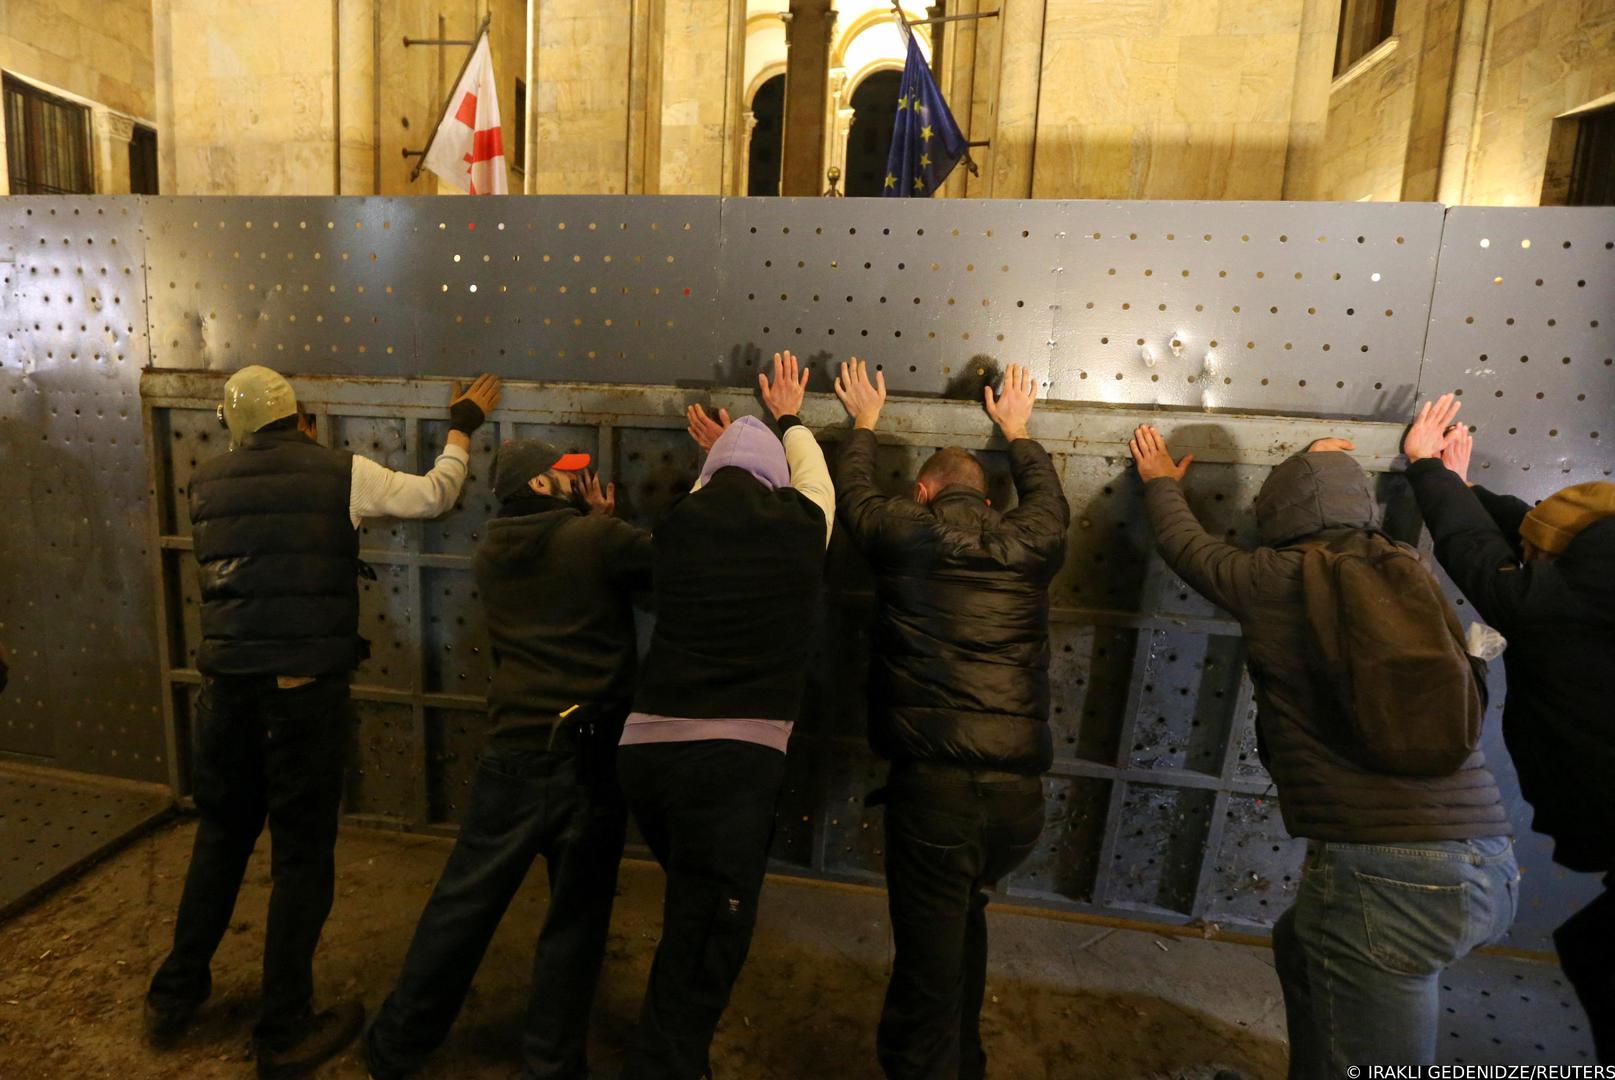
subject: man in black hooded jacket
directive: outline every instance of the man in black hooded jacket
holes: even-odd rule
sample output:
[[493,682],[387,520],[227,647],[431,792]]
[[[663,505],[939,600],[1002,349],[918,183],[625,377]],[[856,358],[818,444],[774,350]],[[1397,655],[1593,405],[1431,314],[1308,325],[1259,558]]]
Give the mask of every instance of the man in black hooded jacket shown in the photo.
[[1504,658],[1508,692],[1503,717],[1503,736],[1517,769],[1523,795],[1534,808],[1533,829],[1555,840],[1554,860],[1572,870],[1605,875],[1606,891],[1557,929],[1554,936],[1562,965],[1588,1014],[1599,1063],[1615,1064],[1615,778],[1615,484],[1601,481],[1574,485],[1532,507],[1517,498],[1466,484],[1473,437],[1465,425],[1452,426],[1460,405],[1450,393],[1422,407],[1403,442],[1409,479],[1433,540],[1436,557],[1479,616],[1508,640]]
[[567,454],[539,439],[508,440],[498,451],[493,486],[501,511],[488,525],[472,566],[488,623],[494,677],[488,694],[491,728],[454,849],[421,919],[397,983],[367,1037],[367,1060],[373,1080],[398,1080],[415,1072],[446,1036],[462,1006],[483,954],[535,858],[545,856],[550,887],[549,907],[538,943],[522,1042],[525,1080],[584,1080],[589,1013],[603,957],[625,835],[626,811],[614,768],[616,746],[634,688],[637,654],[631,593],[651,584],[651,535],[612,517],[614,491],[581,472],[590,462],[586,454]]
[[1002,513],[986,499],[984,471],[974,457],[958,447],[940,450],[920,469],[913,498],[886,497],[875,484],[876,426],[886,393],[882,374],[871,385],[865,363],[855,359],[843,366],[835,387],[855,426],[839,455],[836,484],[841,514],[875,571],[880,612],[871,673],[870,740],[876,751],[891,762],[885,818],[885,861],[895,959],[877,1036],[877,1055],[892,1080],[980,1080],[987,1066],[979,1029],[987,958],[986,891],[1029,856],[1045,823],[1041,778],[1053,761],[1049,714],[1049,584],[1062,564],[1070,510],[1048,453],[1027,435],[1037,385],[1026,368],[1010,365],[1000,394],[984,389],[986,409],[1006,438],[1020,504]]

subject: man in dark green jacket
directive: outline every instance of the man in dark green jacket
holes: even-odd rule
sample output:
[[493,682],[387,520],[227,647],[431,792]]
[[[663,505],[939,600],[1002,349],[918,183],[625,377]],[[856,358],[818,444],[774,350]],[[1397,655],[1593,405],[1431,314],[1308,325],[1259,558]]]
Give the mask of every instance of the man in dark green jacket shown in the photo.
[[874,569],[879,608],[871,668],[869,732],[873,748],[891,762],[885,816],[885,865],[895,957],[877,1037],[877,1056],[891,1080],[978,1080],[987,1072],[979,1025],[987,962],[986,892],[1033,851],[1045,823],[1041,777],[1053,760],[1049,716],[1049,584],[1062,564],[1070,511],[1050,456],[1027,432],[1037,387],[1028,369],[1010,364],[1000,394],[984,389],[985,406],[1007,442],[1019,503],[1006,513],[990,505],[980,462],[959,447],[940,450],[919,470],[913,498],[888,496],[875,484],[876,426],[886,396],[883,375],[871,384],[865,362],[843,363],[836,390],[855,426],[839,454],[836,482],[840,514]]
[[1330,696],[1335,692],[1311,648],[1302,572],[1307,545],[1336,539],[1342,531],[1378,529],[1378,511],[1366,473],[1349,455],[1350,441],[1322,439],[1272,469],[1254,504],[1262,546],[1250,552],[1216,539],[1200,525],[1180,485],[1193,455],[1175,464],[1159,432],[1143,425],[1130,442],[1161,557],[1182,579],[1239,621],[1256,696],[1259,753],[1274,781],[1286,829],[1309,842],[1297,901],[1274,925],[1275,962],[1285,996],[1291,1053],[1290,1080],[1346,1078],[1350,1066],[1429,1064],[1435,1056],[1441,970],[1471,950],[1505,934],[1515,914],[1518,873],[1501,796],[1479,749],[1450,776],[1393,775],[1370,763],[1360,737]]
[[614,491],[584,473],[589,455],[565,453],[541,440],[511,440],[498,450],[493,491],[502,504],[476,552],[474,570],[488,625],[493,668],[489,705],[491,728],[454,849],[418,926],[399,979],[368,1034],[367,1059],[373,1080],[395,1080],[413,1074],[449,1033],[494,931],[537,856],[547,859],[551,902],[539,939],[522,1046],[525,1080],[581,1080],[588,1075],[585,1055],[589,1014],[603,958],[627,816],[614,768],[616,746],[634,687],[637,653],[631,593],[650,586],[651,535],[612,517]]

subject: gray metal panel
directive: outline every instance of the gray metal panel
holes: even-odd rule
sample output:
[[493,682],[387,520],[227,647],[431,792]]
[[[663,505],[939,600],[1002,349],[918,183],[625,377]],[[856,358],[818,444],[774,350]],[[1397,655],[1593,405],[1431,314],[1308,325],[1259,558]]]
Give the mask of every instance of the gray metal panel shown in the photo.
[[143,785],[117,785],[0,766],[0,917],[7,914],[170,812],[173,803],[166,789]]
[[1459,1065],[1591,1066],[1596,1062],[1584,1012],[1557,966],[1502,957],[1471,955],[1442,973],[1440,1034],[1436,1056],[1437,1063]]
[[421,371],[455,375],[491,370],[501,375],[614,382],[663,382],[714,378],[719,200],[697,198],[493,197],[465,200],[418,197],[196,198],[148,199],[146,253],[152,300],[153,360],[158,366],[232,370],[252,362],[309,373],[400,374]]
[[[971,380],[973,357],[1031,363],[1055,398],[1364,417],[1400,415],[1416,385],[1443,213],[1439,204],[1339,205],[1268,203],[1152,203],[963,201],[942,207],[906,200],[727,199],[723,211],[723,347],[732,381],[748,381],[769,352],[788,347],[821,363],[854,353],[880,364],[894,392],[935,393]],[[814,386],[829,387],[823,370]]]
[[1476,446],[1470,479],[1535,501],[1568,484],[1609,477],[1615,467],[1615,234],[1615,214],[1604,208],[1513,208],[1461,207],[1448,210],[1420,390],[1429,398],[1451,389],[1462,393],[1461,419],[1475,429]]
[[1049,203],[1063,241],[1057,270],[1061,283],[1051,359],[1052,396],[1081,400],[1381,419],[1401,417],[1415,389],[1442,223],[1439,204],[1359,204],[1183,202],[1143,203]]
[[[1526,208],[1460,207],[1447,211],[1420,390],[1427,399],[1453,389],[1461,394],[1460,419],[1474,428],[1476,444],[1469,479],[1534,502],[1571,483],[1608,479],[1615,468],[1615,329],[1615,214],[1606,208]],[[1523,802],[1499,729],[1505,681],[1495,671],[1484,746],[1509,803],[1523,875],[1519,914],[1508,943],[1516,947],[1548,951],[1553,928],[1602,890],[1597,876],[1571,873],[1551,863],[1551,841],[1528,830],[1532,812]]]
[[0,459],[0,500],[13,511],[0,535],[0,633],[12,649],[12,685],[0,699],[0,750],[79,769],[138,779],[159,780],[167,774],[160,707],[150,554],[146,547],[149,508],[138,377],[147,355],[145,291],[141,265],[141,205],[133,198],[28,197],[0,200],[0,218]]

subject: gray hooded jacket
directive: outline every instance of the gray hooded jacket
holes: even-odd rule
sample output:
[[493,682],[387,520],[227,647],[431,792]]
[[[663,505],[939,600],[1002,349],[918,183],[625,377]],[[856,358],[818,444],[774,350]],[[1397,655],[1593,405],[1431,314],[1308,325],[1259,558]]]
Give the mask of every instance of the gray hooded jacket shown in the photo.
[[1260,755],[1275,783],[1285,826],[1292,836],[1333,842],[1384,843],[1467,839],[1511,834],[1497,785],[1479,750],[1452,776],[1430,778],[1386,775],[1364,765],[1352,734],[1319,704],[1329,688],[1311,662],[1302,585],[1303,546],[1307,539],[1342,529],[1373,528],[1378,514],[1366,472],[1345,452],[1298,453],[1272,470],[1255,503],[1262,546],[1248,552],[1210,536],[1197,520],[1176,480],[1154,479],[1146,487],[1147,506],[1163,559],[1181,578],[1241,622],[1258,709],[1257,728]]

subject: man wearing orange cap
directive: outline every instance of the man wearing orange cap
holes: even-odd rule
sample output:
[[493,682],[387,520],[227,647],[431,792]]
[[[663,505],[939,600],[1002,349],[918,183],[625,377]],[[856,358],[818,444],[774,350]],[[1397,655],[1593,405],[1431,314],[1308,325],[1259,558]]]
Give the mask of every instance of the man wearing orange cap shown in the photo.
[[1588,1013],[1599,1063],[1615,1064],[1615,785],[1615,527],[1615,483],[1599,481],[1572,485],[1531,507],[1520,499],[1466,484],[1473,437],[1467,427],[1453,424],[1460,404],[1449,394],[1422,406],[1404,440],[1407,473],[1433,539],[1437,558],[1480,617],[1509,640],[1504,656],[1508,687],[1502,731],[1518,772],[1522,792],[1534,810],[1533,828],[1555,840],[1554,860],[1575,871],[1605,874],[1606,891],[1557,929],[1554,935],[1561,963]]
[[545,858],[550,886],[548,910],[539,936],[521,1042],[525,1080],[576,1080],[588,1076],[586,1049],[589,1016],[604,955],[628,813],[616,777],[615,752],[636,680],[637,653],[632,593],[651,587],[651,535],[614,517],[614,488],[586,472],[591,458],[537,439],[513,439],[498,448],[492,483],[500,512],[485,528],[472,565],[488,631],[493,670],[488,695],[490,730],[468,797],[456,844],[421,918],[397,982],[366,1037],[366,1060],[373,1080],[401,1080],[416,1073],[451,1031],[492,937],[535,860]]

